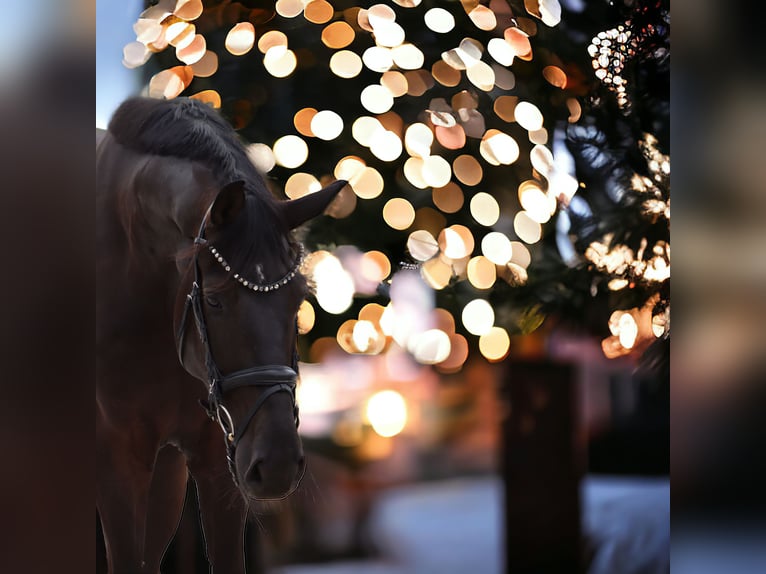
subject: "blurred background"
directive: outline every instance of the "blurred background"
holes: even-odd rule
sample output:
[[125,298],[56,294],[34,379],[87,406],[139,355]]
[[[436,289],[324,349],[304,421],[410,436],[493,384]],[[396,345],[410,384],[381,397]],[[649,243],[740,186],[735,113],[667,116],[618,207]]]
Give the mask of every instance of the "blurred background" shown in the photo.
[[[238,128],[277,195],[291,197],[310,192],[324,178],[350,174],[351,186],[325,223],[304,231],[316,290],[302,316],[302,430],[312,469],[300,494],[282,506],[256,509],[247,534],[252,566],[274,572],[667,572],[670,558],[670,466],[673,474],[673,570],[680,572],[754,572],[762,570],[764,483],[763,295],[766,271],[761,150],[764,131],[762,37],[750,3],[676,2],[675,80],[669,81],[669,2],[388,2],[373,11],[374,2],[99,2],[68,8],[39,0],[15,9],[2,34],[3,171],[7,188],[30,190],[8,198],[10,236],[19,238],[42,209],[39,250],[66,236],[72,250],[87,252],[78,217],[91,211],[75,162],[92,154],[90,130],[78,139],[74,114],[55,113],[83,108],[84,54],[96,24],[96,125],[103,128],[119,102],[130,94],[194,95],[216,106]],[[34,532],[24,544],[11,543],[21,571],[48,559],[59,570],[78,555],[68,537],[72,525],[58,523],[48,510],[80,480],[66,472],[55,490],[45,481],[34,496],[12,496],[2,506]],[[26,492],[23,472],[48,477],[45,459],[63,468],[79,467],[59,453],[30,458],[30,442],[16,438],[29,424],[30,384],[9,386],[3,440],[20,470],[5,477],[3,492]],[[166,560],[166,572],[206,572],[191,485],[186,511]],[[42,310],[34,297],[56,283],[42,278],[20,300],[33,309],[8,315],[8,350],[25,344],[29,316],[71,329],[83,319],[59,319],[61,304]],[[672,147],[676,158],[676,300],[680,304],[672,364],[669,360],[669,158]],[[38,418],[59,429],[71,426],[79,395],[69,392]],[[60,381],[60,373],[26,364],[14,350],[8,380]],[[63,266],[45,266],[72,302],[88,307],[87,290]],[[42,144],[58,168],[46,171],[24,153]],[[46,346],[57,357],[79,356],[51,336]],[[46,528],[58,551],[35,552]],[[8,266],[21,269],[28,255],[21,252]],[[672,95],[675,121],[671,146],[669,103]],[[47,444],[48,431],[29,440]],[[74,435],[61,446],[84,444]]]

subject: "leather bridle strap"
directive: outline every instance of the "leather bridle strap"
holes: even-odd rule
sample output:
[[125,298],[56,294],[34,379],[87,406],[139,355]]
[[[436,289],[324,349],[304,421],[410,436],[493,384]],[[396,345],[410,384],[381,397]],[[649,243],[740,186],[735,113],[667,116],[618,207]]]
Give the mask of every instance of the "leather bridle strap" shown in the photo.
[[[295,348],[292,368],[285,365],[261,365],[237,371],[226,375],[222,374],[213,357],[201,300],[201,276],[197,251],[193,260],[194,277],[190,291],[187,295],[182,316],[176,336],[177,351],[180,363],[184,365],[183,354],[185,334],[190,309],[194,317],[198,333],[205,352],[205,363],[208,381],[208,395],[207,404],[202,404],[210,418],[218,422],[224,432],[228,465],[234,481],[238,485],[238,481],[234,460],[236,447],[243,436],[250,423],[267,399],[279,392],[286,392],[290,394],[293,405],[296,428],[299,423],[298,407],[296,401],[296,388],[298,373],[298,354]],[[231,415],[222,403],[224,394],[238,387],[265,387],[254,404],[236,430]],[[196,245],[205,245],[207,241],[204,236],[205,227],[210,210],[207,211],[200,226],[197,236],[194,241]]]

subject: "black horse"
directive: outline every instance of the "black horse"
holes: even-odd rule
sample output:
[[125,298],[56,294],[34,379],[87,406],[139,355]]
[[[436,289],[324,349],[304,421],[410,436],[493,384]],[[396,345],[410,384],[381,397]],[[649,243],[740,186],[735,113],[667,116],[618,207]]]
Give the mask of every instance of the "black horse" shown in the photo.
[[270,193],[233,129],[210,107],[191,99],[162,100],[135,98],[122,103],[105,132],[97,133],[97,391],[97,507],[103,527],[110,573],[158,573],[162,556],[175,532],[183,506],[188,471],[196,482],[208,557],[215,572],[244,573],[243,532],[248,500],[284,498],[296,488],[306,467],[297,428],[295,389],[297,376],[296,312],[308,289],[299,271],[303,250],[291,237],[291,230],[322,212],[346,182],[337,181],[320,191],[297,200],[279,201]]

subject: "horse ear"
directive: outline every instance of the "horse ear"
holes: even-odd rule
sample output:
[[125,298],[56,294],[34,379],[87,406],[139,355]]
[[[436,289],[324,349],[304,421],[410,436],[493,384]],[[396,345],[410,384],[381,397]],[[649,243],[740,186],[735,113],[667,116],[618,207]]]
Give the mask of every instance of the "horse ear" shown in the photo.
[[297,199],[286,201],[279,204],[284,219],[289,229],[293,229],[301,225],[307,221],[321,214],[340,191],[348,182],[345,180],[338,180],[318,191]]
[[219,192],[211,208],[210,221],[217,226],[223,226],[233,221],[244,207],[245,203],[245,182],[241,179],[225,185]]

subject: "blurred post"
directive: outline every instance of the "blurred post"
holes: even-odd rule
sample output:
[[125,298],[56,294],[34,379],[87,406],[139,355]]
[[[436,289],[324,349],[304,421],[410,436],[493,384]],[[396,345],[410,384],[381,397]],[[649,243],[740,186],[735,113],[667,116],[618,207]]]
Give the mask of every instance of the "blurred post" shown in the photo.
[[582,453],[577,426],[577,392],[573,367],[567,364],[507,361],[501,396],[508,409],[502,425],[501,464],[505,485],[505,536],[506,572],[514,574],[560,572],[575,574],[584,572],[581,539],[579,483],[583,472]]

